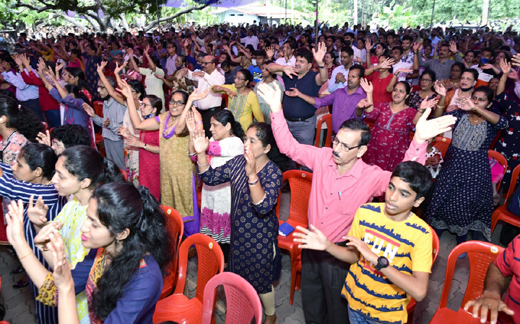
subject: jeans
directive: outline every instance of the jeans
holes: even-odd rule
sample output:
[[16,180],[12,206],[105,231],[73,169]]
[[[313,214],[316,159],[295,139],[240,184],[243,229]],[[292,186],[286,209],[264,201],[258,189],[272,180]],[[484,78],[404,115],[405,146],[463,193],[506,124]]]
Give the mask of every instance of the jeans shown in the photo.
[[379,322],[366,317],[359,311],[353,310],[353,309],[349,307],[348,312],[348,313],[350,324],[377,324],[381,322]]

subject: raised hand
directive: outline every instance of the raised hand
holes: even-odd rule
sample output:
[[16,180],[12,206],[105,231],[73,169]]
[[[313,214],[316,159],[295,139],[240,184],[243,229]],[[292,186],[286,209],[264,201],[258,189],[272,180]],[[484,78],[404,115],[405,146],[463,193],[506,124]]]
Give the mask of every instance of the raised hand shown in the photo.
[[511,67],[511,63],[507,62],[508,61],[504,58],[505,59],[500,60],[500,67],[503,73],[507,75],[509,74],[512,68]]
[[107,61],[103,61],[99,64],[97,64],[97,72],[99,73],[103,73],[103,72],[105,68],[108,63]]
[[360,85],[365,92],[366,93],[372,93],[373,91],[373,87],[372,83],[365,78],[362,78],[360,81]]
[[119,88],[115,89],[117,90],[127,98],[132,98],[132,89],[131,87],[126,81],[122,80],[119,83]]
[[419,120],[416,125],[416,130],[414,138],[420,145],[429,139],[447,131],[451,130],[451,126],[455,124],[457,118],[451,115],[447,115],[429,120],[427,118],[431,112],[431,108],[427,108]]
[[312,51],[317,64],[319,65],[323,65],[323,60],[326,53],[326,46],[324,42],[320,42],[319,44],[318,42],[317,50],[315,47]]
[[58,289],[63,290],[67,288],[74,287],[74,283],[71,272],[71,268],[66,256],[65,245],[63,240],[61,236],[55,228],[52,233],[49,234],[50,241],[47,245],[48,249],[52,252],[53,258],[54,267],[52,276],[54,283]]
[[460,109],[466,111],[470,111],[475,108],[475,105],[473,101],[468,98],[463,97],[459,97],[457,100],[457,104]]
[[457,45],[455,41],[451,40],[453,41],[450,41],[449,45],[449,49],[453,54],[458,53]]
[[94,117],[95,116],[95,112],[93,108],[89,105],[87,103],[83,103],[82,106],[82,107],[85,111],[90,117]]
[[371,39],[367,38],[365,43],[365,47],[367,51],[367,52],[371,50],[373,46]]
[[273,88],[268,85],[264,83],[263,83],[258,86],[258,96],[259,94],[270,107],[271,111],[271,112],[275,113],[281,110],[282,106],[280,100],[281,94],[281,90],[277,87],[276,86]]
[[298,74],[295,70],[295,67],[293,66],[285,66],[283,67],[283,71],[291,80],[293,76],[298,76]]
[[195,117],[192,110],[191,110],[187,112],[186,121],[186,125],[190,134],[194,134],[194,133],[196,129],[196,124]]
[[275,52],[273,48],[271,47],[267,47],[266,50],[266,54],[268,58],[272,58],[274,56]]
[[381,63],[380,68],[384,69],[388,69],[392,67],[394,65],[395,61],[393,58],[387,58]]
[[188,100],[190,100],[193,102],[200,100],[201,100],[207,97],[209,93],[209,89],[203,90],[205,91],[200,91],[197,89],[190,95]]
[[126,61],[120,66],[118,62],[116,62],[116,68],[114,70],[114,74],[119,74],[125,67],[126,69],[126,67],[128,63],[128,61]]
[[300,243],[297,247],[304,249],[308,249],[315,250],[324,251],[334,243],[330,242],[325,235],[313,225],[310,225],[310,230],[299,226],[296,227],[297,232],[296,230],[293,234],[294,238],[293,242]]
[[300,91],[296,88],[291,88],[290,90],[286,90],[285,93],[287,96],[292,97],[299,97],[300,93]]
[[194,132],[193,141],[194,148],[196,152],[197,153],[201,153],[206,152],[209,146],[209,139],[205,136],[205,132],[202,130],[197,130]]
[[47,217],[46,217],[49,207],[45,205],[43,200],[41,196],[39,196],[33,205],[34,196],[32,194],[30,197],[29,203],[27,207],[27,215],[30,220],[35,226],[39,227],[43,227],[47,222]]
[[50,147],[52,145],[51,143],[51,139],[50,134],[48,129],[46,132],[46,133],[39,132],[36,138],[36,139],[38,142],[38,143],[46,145]]
[[361,109],[365,109],[370,108],[373,104],[368,101],[368,99],[364,98],[359,101],[356,107],[357,108]]
[[127,127],[121,126],[119,126],[118,130],[118,134],[124,137],[124,138],[128,138],[130,135],[130,133]]
[[435,107],[439,100],[439,98],[435,97],[430,99],[425,99],[421,102],[420,107],[420,109],[424,109],[431,108]]
[[411,69],[403,68],[399,68],[401,69],[397,69],[394,73],[395,74],[405,73],[408,74],[413,72],[413,70]]
[[414,42],[413,45],[413,51],[415,52],[420,51],[420,49],[422,45],[422,44],[418,42]]
[[512,61],[514,66],[520,66],[520,53],[517,53],[519,54],[515,54],[512,58]]
[[[435,81],[434,85],[434,89],[436,93],[445,98],[447,91],[445,87],[441,82],[437,81]],[[424,99],[423,101],[425,101]]]
[[8,240],[15,248],[20,244],[26,241],[24,233],[23,218],[24,208],[22,200],[17,201],[13,200],[8,207],[8,213],[5,218],[7,223],[7,227],[6,232]]
[[131,59],[133,56],[134,52],[133,48],[131,48],[129,47],[126,51],[126,52],[129,56]]

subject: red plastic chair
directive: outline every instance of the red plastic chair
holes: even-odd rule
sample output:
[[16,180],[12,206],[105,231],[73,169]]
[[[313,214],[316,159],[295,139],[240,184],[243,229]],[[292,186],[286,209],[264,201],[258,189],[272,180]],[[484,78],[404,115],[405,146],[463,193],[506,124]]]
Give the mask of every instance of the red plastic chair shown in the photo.
[[[429,324],[460,323],[468,324],[471,323],[480,323],[480,319],[473,318],[471,314],[463,309],[464,305],[470,300],[474,300],[482,294],[484,286],[484,282],[489,265],[505,248],[486,242],[476,241],[469,241],[457,245],[451,252],[448,257],[445,280],[440,301],[436,312]],[[457,311],[452,310],[447,307],[447,302],[456,262],[462,253],[467,253],[470,265],[470,272],[466,291],[460,307]]]
[[262,305],[259,297],[252,285],[239,275],[229,272],[224,272],[213,277],[207,284],[204,290],[203,307],[202,324],[209,324],[213,322],[213,315],[217,286],[223,285],[226,298],[226,318],[225,323],[232,324],[251,324],[254,316],[256,324],[261,324],[263,314]]
[[331,114],[328,114],[324,115],[318,120],[317,125],[317,129],[315,143],[314,145],[317,147],[322,147],[320,144],[321,132],[323,123],[326,123],[327,127],[327,131],[325,139],[325,142],[323,146],[324,147],[332,147],[331,141],[332,141],[332,116]]
[[[503,166],[503,176],[504,176],[507,170],[508,165],[507,160],[502,154],[496,151],[492,150],[488,150],[488,157],[495,159],[498,162]],[[502,182],[502,181],[499,181],[497,184],[497,189],[496,187],[497,193],[499,190],[501,186]]]
[[435,147],[441,152],[443,159],[445,156],[449,146],[451,144],[451,140],[452,139],[443,137],[438,136],[438,138],[437,136],[431,145]]
[[[288,180],[291,191],[291,200],[288,220],[287,223],[294,227],[301,226],[307,229],[308,223],[308,205],[312,182],[312,173],[299,170],[290,170],[283,173],[283,180]],[[293,242],[294,238],[293,232],[287,236],[278,235],[278,246],[282,249],[289,251],[291,259],[291,269],[292,277],[296,277],[296,270],[297,256],[301,253],[301,249],[298,247],[298,243]],[[278,199],[277,210],[277,214],[279,215],[280,202],[281,194]],[[280,226],[284,221],[279,220]],[[292,298],[290,302],[292,305]]]
[[176,284],[177,276],[179,251],[182,239],[184,232],[184,223],[182,217],[179,212],[172,208],[168,206],[161,205],[161,207],[165,213],[166,216],[168,229],[172,237],[172,238],[176,240],[175,245],[175,256],[168,274],[163,279],[163,287],[161,295],[159,299],[160,300],[166,297],[172,293],[173,288]]
[[96,114],[98,116],[102,118],[103,116],[103,102],[101,101],[94,101],[93,105],[94,105],[93,107]]
[[[201,323],[202,311],[203,293],[206,285],[211,278],[224,271],[224,256],[219,244],[215,242],[212,238],[203,234],[197,233],[187,238],[181,245],[179,252],[179,263],[177,277],[177,283],[173,294],[157,302],[155,312],[153,318],[153,323],[157,324],[166,321],[173,321],[182,324]],[[195,298],[189,299],[183,294],[186,283],[186,276],[188,261],[188,250],[193,245],[195,245],[198,257],[197,289]]]
[[[432,265],[434,264],[439,254],[440,242],[439,238],[435,231],[430,227],[432,234]],[[407,306],[408,318],[408,324],[412,324],[413,322],[413,316],[414,310],[416,306],[417,301],[413,298],[412,298]]]
[[494,212],[492,216],[491,229],[491,233],[493,233],[498,221],[500,220],[517,227],[520,227],[520,218],[508,211],[506,206],[507,202],[507,199],[509,199],[513,193],[515,189],[520,173],[520,164],[512,171],[511,182],[506,196],[506,200],[503,205],[497,208]]

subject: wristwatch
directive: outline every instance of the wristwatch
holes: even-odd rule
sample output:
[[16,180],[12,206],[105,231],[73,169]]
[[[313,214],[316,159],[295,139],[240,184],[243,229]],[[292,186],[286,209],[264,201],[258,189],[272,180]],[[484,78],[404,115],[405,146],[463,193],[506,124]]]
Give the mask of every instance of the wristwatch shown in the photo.
[[381,256],[377,259],[377,263],[374,267],[375,270],[379,271],[383,269],[388,267],[389,266],[389,262],[387,258],[383,256]]

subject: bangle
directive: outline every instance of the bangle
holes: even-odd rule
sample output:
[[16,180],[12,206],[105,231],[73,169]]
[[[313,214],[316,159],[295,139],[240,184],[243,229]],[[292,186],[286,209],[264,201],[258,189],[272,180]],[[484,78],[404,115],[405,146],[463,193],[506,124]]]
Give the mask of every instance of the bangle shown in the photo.
[[197,124],[201,124],[204,122],[200,121],[198,121],[194,124],[199,125]]
[[248,182],[248,184],[252,186],[253,185],[255,185],[259,182],[259,178],[257,178],[257,179],[251,182]]
[[436,108],[438,109],[442,109],[445,107],[442,105],[437,105]]
[[31,255],[32,254],[33,254],[32,250],[30,253],[25,255],[25,256],[19,258],[19,260],[21,260]]
[[144,145],[142,148],[146,150],[147,144],[145,142]]
[[208,162],[205,164],[200,164],[198,160],[197,162],[197,165],[200,167],[205,167],[209,165],[209,162]]
[[424,113],[425,111],[425,109],[420,110],[422,109],[418,109],[419,114],[420,113]]
[[197,153],[189,153],[189,156],[192,157],[197,155]]
[[325,65],[321,66],[319,65],[317,66],[321,69],[325,67]]

